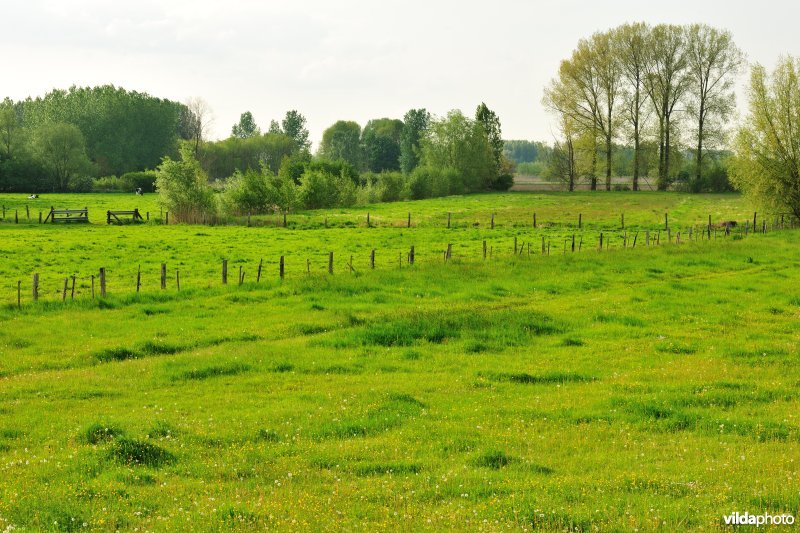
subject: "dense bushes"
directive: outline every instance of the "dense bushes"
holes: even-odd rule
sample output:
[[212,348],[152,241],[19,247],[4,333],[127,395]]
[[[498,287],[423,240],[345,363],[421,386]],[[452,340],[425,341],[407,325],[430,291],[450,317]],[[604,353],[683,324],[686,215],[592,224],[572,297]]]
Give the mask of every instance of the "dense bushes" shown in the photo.
[[160,202],[167,211],[171,212],[175,221],[180,222],[196,223],[214,217],[217,212],[217,202],[213,192],[209,185],[207,176],[196,159],[190,147],[184,146],[180,152],[180,160],[176,161],[168,157],[163,159],[156,172],[156,184],[160,197]]

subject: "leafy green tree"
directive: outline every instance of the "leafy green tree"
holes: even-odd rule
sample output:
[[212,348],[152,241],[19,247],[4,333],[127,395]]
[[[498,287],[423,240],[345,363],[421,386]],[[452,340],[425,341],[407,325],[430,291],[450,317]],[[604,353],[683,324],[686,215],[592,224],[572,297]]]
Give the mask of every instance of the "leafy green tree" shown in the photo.
[[360,142],[361,130],[360,126],[356,122],[348,121],[338,121],[324,131],[319,151],[321,157],[334,161],[339,160],[343,160],[347,162],[355,168],[360,168],[361,156],[361,146]]
[[619,60],[621,74],[627,83],[622,92],[622,112],[623,122],[630,134],[630,138],[633,142],[632,187],[634,191],[639,190],[639,179],[643,161],[642,148],[642,137],[648,115],[644,109],[647,98],[644,89],[645,80],[648,70],[652,69],[652,57],[649,50],[649,42],[651,30],[650,26],[644,23],[624,24],[612,31],[612,37]]
[[14,104],[10,99],[6,98],[0,105],[0,158],[5,159],[12,159],[14,155],[15,150],[19,143],[21,132],[20,124]]
[[785,56],[781,60],[770,77],[764,67],[757,64],[752,68],[748,94],[749,104],[749,114],[737,134],[735,144],[735,156],[731,164],[731,179],[734,185],[764,207],[779,212],[787,211],[800,219],[800,138],[797,134],[797,126],[800,122],[800,59]]
[[51,180],[52,190],[62,192],[68,191],[70,187],[70,181],[80,176],[85,176],[93,172],[92,166],[86,154],[85,142],[79,129],[74,125],[61,123],[43,127],[37,132],[36,143],[36,151],[39,159],[46,170]]
[[180,160],[174,160],[166,156],[156,170],[156,188],[159,195],[159,203],[172,214],[173,219],[178,222],[197,223],[207,218],[213,218],[217,211],[217,203],[212,189],[208,184],[208,179],[194,155],[193,146],[185,144],[180,151]]
[[658,190],[666,190],[672,181],[674,166],[671,162],[676,142],[675,136],[678,132],[677,115],[678,106],[690,86],[688,63],[687,34],[683,26],[661,24],[654,27],[647,44],[652,59],[649,63],[644,86],[653,106],[658,122],[659,161],[658,170]]
[[306,127],[306,119],[302,114],[295,110],[289,110],[282,122],[282,132],[294,140],[299,151],[308,152],[312,143],[309,140],[309,132]]
[[255,122],[251,111],[247,111],[242,113],[238,122],[232,128],[232,136],[237,138],[244,139],[254,137],[260,135],[260,130]]
[[457,110],[453,110],[444,118],[431,121],[427,135],[422,144],[422,155],[420,166],[428,169],[431,179],[438,182],[446,180],[448,184],[447,190],[437,185],[433,187],[432,194],[439,195],[480,191],[489,189],[497,176],[497,170],[493,152],[482,124],[467,117]]
[[400,170],[400,144],[403,127],[403,121],[395,119],[383,118],[369,121],[362,132],[362,147],[366,169],[373,172]]
[[499,118],[495,112],[491,110],[482,102],[476,109],[475,119],[483,128],[487,136],[488,142],[493,154],[498,173],[502,162],[504,143],[502,136],[501,126]]
[[696,122],[696,132],[695,174],[692,189],[698,192],[703,186],[702,178],[704,150],[717,148],[724,142],[727,122],[735,110],[735,100],[734,85],[738,72],[744,60],[743,54],[734,43],[730,32],[717,30],[706,25],[694,24],[688,27],[688,66],[691,78],[689,109]]
[[405,175],[410,173],[419,165],[420,151],[420,142],[425,137],[431,117],[430,113],[423,108],[419,109],[411,109],[405,115],[403,121],[403,129],[401,133],[400,148],[400,166],[401,170]]

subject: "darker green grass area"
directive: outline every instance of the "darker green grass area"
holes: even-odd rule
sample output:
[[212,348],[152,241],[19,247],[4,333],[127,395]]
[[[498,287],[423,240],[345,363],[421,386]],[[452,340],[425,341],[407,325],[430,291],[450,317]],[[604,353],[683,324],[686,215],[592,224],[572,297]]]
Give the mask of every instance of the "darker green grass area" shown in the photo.
[[110,451],[110,457],[123,464],[131,466],[144,466],[153,468],[157,468],[175,463],[177,460],[176,456],[159,446],[143,441],[132,439],[123,438],[115,441]]
[[527,373],[521,372],[519,373],[488,373],[484,376],[491,381],[500,382],[507,382],[521,384],[530,384],[532,385],[545,384],[587,383],[595,381],[599,378],[576,373],[558,372],[549,372],[538,375],[534,375]]
[[185,371],[171,377],[172,381],[187,380],[204,380],[217,377],[228,376],[233,376],[247,372],[251,369],[250,365],[238,363],[231,363],[222,365],[213,365],[197,369]]
[[498,470],[507,466],[517,461],[517,459],[506,454],[505,452],[497,450],[492,450],[484,453],[473,460],[472,465],[479,467]]
[[93,423],[79,435],[79,440],[85,443],[94,445],[99,444],[123,437],[125,433],[121,428],[113,425],[101,423]]
[[391,430],[400,426],[407,420],[419,416],[425,405],[408,394],[391,394],[384,401],[361,416],[349,417],[336,421],[326,422],[321,425],[313,435],[318,439],[347,439],[373,436]]
[[504,310],[483,312],[470,312],[459,310],[448,312],[423,312],[396,319],[382,320],[376,323],[371,323],[356,331],[348,331],[329,343],[338,348],[358,346],[405,347],[422,343],[441,344],[466,337],[470,337],[465,346],[466,353],[478,353],[491,350],[501,350],[507,347],[523,346],[533,341],[536,337],[553,335],[565,332],[565,327],[561,322],[546,314],[535,310],[515,311]]

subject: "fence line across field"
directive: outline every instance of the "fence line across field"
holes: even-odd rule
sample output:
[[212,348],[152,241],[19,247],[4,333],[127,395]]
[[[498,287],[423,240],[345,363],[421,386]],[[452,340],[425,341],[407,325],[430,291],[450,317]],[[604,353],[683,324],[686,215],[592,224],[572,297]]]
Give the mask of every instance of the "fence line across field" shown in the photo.
[[[749,219],[744,225],[725,223],[722,227],[709,225],[699,228],[693,226],[677,231],[673,240],[672,228],[665,229],[666,243],[680,245],[686,242],[711,241],[718,237],[718,229],[726,237],[737,234],[741,237],[749,234],[766,233],[769,228],[765,219],[751,231]],[[643,232],[643,247],[660,246],[662,230],[627,231],[606,231],[599,231],[596,251],[611,250],[611,241],[614,237],[619,245],[613,249],[634,249],[641,241],[639,237]],[[76,280],[90,280],[91,298],[96,298],[95,281],[99,282],[100,298],[104,298],[112,291],[105,267],[100,267],[97,275],[83,276],[71,275],[63,278],[58,291],[62,302],[66,302],[69,291],[71,301],[75,299],[76,289]],[[514,235],[513,242],[508,244],[508,248],[512,253],[511,257],[551,256],[552,240],[545,235],[541,235],[541,250],[537,255],[536,248],[531,246],[532,236]],[[561,254],[583,252],[585,231],[571,233],[563,240]],[[484,261],[495,258],[494,247],[487,239],[482,239],[475,255]],[[428,255],[428,259],[438,256],[447,264],[453,257],[453,243],[447,243],[445,247]],[[39,273],[33,273],[31,297],[34,303],[40,300],[41,277]],[[168,263],[161,263],[159,270],[161,291],[168,290]],[[277,278],[283,281],[287,273],[286,255],[280,255],[277,261]],[[405,266],[413,266],[417,263],[418,251],[412,244],[405,254]],[[376,265],[381,255],[379,249],[371,248],[367,262],[369,270],[376,270]],[[137,294],[142,290],[142,265],[138,265],[133,286]],[[335,272],[334,251],[327,252],[327,273],[332,276]],[[221,266],[222,285],[228,285],[228,259],[222,259]],[[16,286],[16,308],[22,308],[22,280],[18,280]],[[264,262],[262,257],[258,263],[254,283],[260,283],[263,276]],[[351,274],[359,272],[353,254],[345,264]],[[248,272],[244,265],[239,265],[238,285],[243,285]],[[180,270],[175,269],[175,289],[181,290]],[[310,275],[312,262],[307,256],[305,262],[305,275]],[[391,267],[394,263],[391,251],[385,257],[385,264]],[[787,229],[781,218],[771,229]],[[399,253],[398,267],[403,268],[403,251]],[[798,227],[794,220],[787,228],[794,229]],[[121,282],[113,287],[128,286]]]
[[[88,216],[88,208],[76,209],[66,209],[56,210],[52,206],[46,218],[42,218],[43,211],[39,211],[38,224],[57,221],[64,222],[79,222],[90,223]],[[120,216],[131,217],[131,222],[150,222],[150,213],[146,211],[146,216],[142,217],[138,209],[126,211],[114,211],[110,210],[106,212],[106,224],[114,222],[121,224]],[[368,212],[364,215],[358,215],[358,219],[364,219],[366,228],[381,227],[399,227],[412,228],[412,213],[409,211],[403,225],[393,221],[383,225],[372,222],[376,219]],[[775,217],[772,226],[783,228],[787,219],[791,228],[797,227],[798,220],[790,213],[776,213],[771,215]],[[158,224],[169,225],[170,213],[162,208],[159,214],[159,218],[153,221]],[[585,221],[583,213],[579,212],[573,227],[583,229]],[[450,229],[454,226],[452,222],[452,212],[446,212],[446,222],[441,223],[443,227]],[[256,226],[251,219],[251,214],[247,214],[243,221],[239,224],[235,224],[249,227]],[[570,227],[570,223],[556,222],[544,223],[545,227]],[[535,229],[542,225],[541,221],[537,222],[537,213],[533,210],[531,226]],[[490,214],[489,229],[494,230],[496,225],[496,212]],[[752,222],[753,231],[757,231],[759,218],[758,213],[754,211]],[[670,230],[669,212],[664,212],[664,230]],[[712,224],[712,215],[709,213],[707,226],[709,230],[722,226]],[[625,215],[623,211],[620,215],[620,229],[625,230]],[[282,221],[282,227],[287,227],[287,213],[281,213]],[[19,211],[15,208],[14,223],[19,224]],[[767,220],[765,216],[761,220],[763,231],[766,231]],[[6,206],[2,205],[2,221],[6,220]],[[30,222],[30,208],[26,205],[26,217]],[[329,228],[328,216],[324,216],[324,227]],[[480,225],[479,221],[466,224],[476,227]],[[722,225],[729,224],[734,221],[722,221]],[[746,233],[749,229],[749,219],[746,223]],[[216,219],[211,221],[212,225],[218,225]],[[201,225],[206,225],[205,215]],[[521,227],[517,225],[512,227]]]

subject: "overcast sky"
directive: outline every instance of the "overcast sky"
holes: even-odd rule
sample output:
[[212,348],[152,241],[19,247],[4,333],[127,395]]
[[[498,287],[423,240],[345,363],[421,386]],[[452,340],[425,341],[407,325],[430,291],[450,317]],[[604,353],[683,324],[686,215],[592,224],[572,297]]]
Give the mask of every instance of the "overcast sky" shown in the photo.
[[207,101],[214,113],[213,136],[226,137],[242,112],[250,110],[262,129],[294,108],[305,114],[315,146],[324,129],[338,119],[356,120],[363,126],[369,118],[398,117],[413,107],[424,107],[438,115],[457,107],[471,115],[482,100],[500,115],[505,138],[553,141],[552,119],[541,107],[542,90],[581,37],[630,21],[684,23],[701,22],[730,30],[749,60],[771,67],[780,54],[800,55],[797,23],[800,18],[800,1],[741,1],[675,0],[661,2],[605,0],[601,2],[496,0],[492,1],[416,0],[224,0],[2,0],[0,55],[3,59],[0,94],[16,100],[75,85],[111,84],[179,101],[198,95]]

